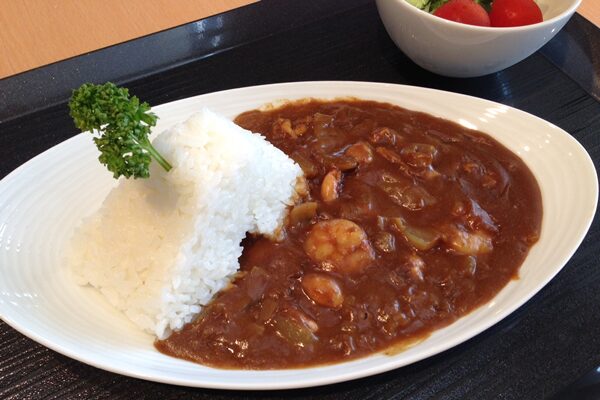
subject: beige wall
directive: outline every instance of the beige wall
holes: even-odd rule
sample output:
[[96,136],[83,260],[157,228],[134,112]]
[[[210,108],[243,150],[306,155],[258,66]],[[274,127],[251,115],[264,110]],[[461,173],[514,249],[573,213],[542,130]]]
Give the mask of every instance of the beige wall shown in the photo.
[[82,0],[1,0],[0,13],[0,78],[145,35],[186,23],[251,3],[257,0]]

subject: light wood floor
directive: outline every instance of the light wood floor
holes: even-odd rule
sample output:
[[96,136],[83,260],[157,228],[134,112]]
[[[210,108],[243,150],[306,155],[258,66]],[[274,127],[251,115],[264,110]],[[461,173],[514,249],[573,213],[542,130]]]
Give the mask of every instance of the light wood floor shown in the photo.
[[[176,26],[248,4],[257,0],[0,0],[0,78],[6,77],[44,65]],[[583,0],[579,12],[600,27],[600,0]]]

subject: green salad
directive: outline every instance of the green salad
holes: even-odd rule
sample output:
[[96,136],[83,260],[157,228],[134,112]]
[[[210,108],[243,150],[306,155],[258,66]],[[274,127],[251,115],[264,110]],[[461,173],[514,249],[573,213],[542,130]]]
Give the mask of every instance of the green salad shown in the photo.
[[[438,8],[450,0],[406,0],[407,2],[420,9],[428,12],[432,13]],[[489,12],[491,8],[491,4],[494,0],[475,0],[475,2],[479,4],[485,8]]]

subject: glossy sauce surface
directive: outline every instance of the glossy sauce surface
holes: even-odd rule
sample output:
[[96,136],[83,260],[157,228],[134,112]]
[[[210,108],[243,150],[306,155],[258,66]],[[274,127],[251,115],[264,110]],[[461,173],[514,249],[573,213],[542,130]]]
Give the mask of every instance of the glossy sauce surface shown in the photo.
[[228,289],[219,293],[194,322],[155,345],[163,353],[216,367],[265,369],[289,368],[343,361],[414,341],[468,313],[489,300],[512,279],[517,278],[520,265],[539,236],[542,216],[541,193],[533,175],[519,158],[490,137],[445,120],[382,103],[353,100],[328,102],[305,101],[266,111],[250,111],[236,117],[236,124],[259,133],[302,165],[311,192],[306,200],[292,209],[282,242],[248,237],[244,243],[240,272]]

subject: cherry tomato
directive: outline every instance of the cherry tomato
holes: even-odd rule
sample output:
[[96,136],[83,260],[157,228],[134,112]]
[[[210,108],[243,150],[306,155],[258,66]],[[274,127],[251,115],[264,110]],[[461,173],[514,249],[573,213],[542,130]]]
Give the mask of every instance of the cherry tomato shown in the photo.
[[490,19],[484,8],[473,0],[451,0],[435,10],[434,15],[449,20],[466,24],[482,26],[490,26]]
[[496,27],[509,27],[529,25],[541,22],[543,21],[542,13],[539,7],[534,0],[494,0],[491,9],[489,16],[490,16],[491,26]]

